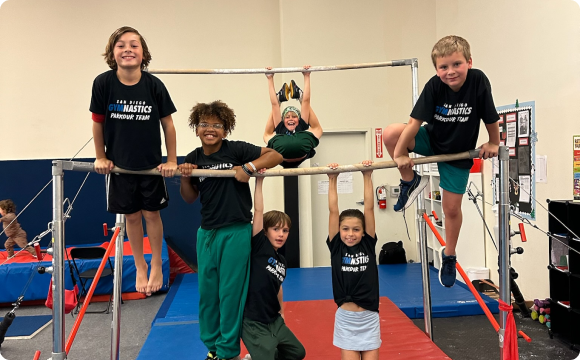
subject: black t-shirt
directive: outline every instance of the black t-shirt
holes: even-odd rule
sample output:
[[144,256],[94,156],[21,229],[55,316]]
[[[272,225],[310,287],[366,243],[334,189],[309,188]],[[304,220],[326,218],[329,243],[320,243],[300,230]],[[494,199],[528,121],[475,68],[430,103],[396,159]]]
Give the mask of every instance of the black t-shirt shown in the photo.
[[266,324],[272,323],[278,316],[281,309],[279,301],[277,297],[286,275],[286,270],[287,264],[285,258],[275,250],[262,230],[251,239],[252,249],[251,254],[250,277],[244,316],[251,320],[260,322]]
[[340,232],[330,241],[327,237],[327,244],[331,253],[331,260],[333,293],[335,302],[339,307],[346,302],[353,302],[364,309],[378,312],[379,304],[379,287],[378,272],[375,247],[377,242],[377,237],[372,237],[365,233],[360,243],[350,247],[344,244],[340,238]]
[[172,114],[176,109],[164,84],[156,77],[146,72],[141,72],[141,78],[137,84],[130,86],[122,84],[118,79],[115,71],[111,70],[97,76],[93,82],[90,112],[105,116],[104,125],[104,140],[107,158],[119,167],[130,170],[142,170],[151,169],[159,165],[162,161],[160,119]]
[[278,134],[287,135],[291,135],[299,131],[304,131],[309,129],[310,125],[307,123],[300,117],[299,122],[299,124],[298,124],[293,132],[289,130],[286,128],[283,120],[279,123],[275,130],[275,133]]
[[[411,114],[413,118],[427,122],[426,129],[430,136],[432,148],[435,154],[450,154],[462,152],[474,149],[477,145],[481,118],[485,124],[495,123],[499,118],[493,101],[490,82],[483,72],[477,69],[469,69],[467,74],[466,81],[458,92],[453,91],[448,85],[444,84],[438,76],[433,76],[426,84]],[[449,162],[449,164],[459,168],[471,168],[473,160],[468,159]]]
[[[252,199],[249,184],[237,181],[234,177],[225,178],[211,177],[191,177],[191,184],[197,187],[200,193],[201,211],[202,218],[200,226],[204,229],[214,229],[240,222],[249,223],[252,218],[251,210],[252,206]],[[243,141],[233,141],[223,140],[221,148],[215,153],[208,156],[204,155],[203,148],[199,147],[186,156],[185,162],[198,165],[198,169],[228,170],[259,158],[261,154],[261,148]]]

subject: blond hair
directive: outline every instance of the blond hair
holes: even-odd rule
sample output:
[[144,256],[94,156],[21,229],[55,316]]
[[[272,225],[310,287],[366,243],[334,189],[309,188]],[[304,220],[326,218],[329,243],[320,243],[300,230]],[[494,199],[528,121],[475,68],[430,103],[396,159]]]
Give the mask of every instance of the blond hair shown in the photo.
[[439,40],[434,46],[432,50],[431,56],[433,64],[436,68],[436,59],[442,57],[449,56],[456,52],[462,53],[467,61],[471,58],[470,47],[469,43],[464,38],[454,35],[449,35]]

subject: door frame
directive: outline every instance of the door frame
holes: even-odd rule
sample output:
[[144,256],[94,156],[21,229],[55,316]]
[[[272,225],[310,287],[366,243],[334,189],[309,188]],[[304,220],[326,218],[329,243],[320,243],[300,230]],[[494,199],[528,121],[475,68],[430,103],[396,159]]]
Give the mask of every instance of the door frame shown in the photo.
[[[312,200],[311,181],[310,176],[299,176],[299,182],[298,187],[299,191],[300,237],[300,267],[313,267],[313,237],[312,214]],[[373,149],[373,128],[362,128],[336,129],[324,130],[322,138],[327,135],[338,134],[363,134],[365,138],[365,147],[367,150],[363,152],[368,155],[368,159],[375,160]],[[308,166],[311,166],[311,159],[308,159]]]

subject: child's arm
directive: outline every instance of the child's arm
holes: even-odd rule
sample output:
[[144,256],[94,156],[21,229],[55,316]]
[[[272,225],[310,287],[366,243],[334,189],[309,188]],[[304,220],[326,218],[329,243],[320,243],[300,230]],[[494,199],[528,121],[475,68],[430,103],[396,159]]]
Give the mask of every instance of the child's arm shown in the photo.
[[422,124],[422,121],[411,117],[408,122],[400,136],[396,145],[394,153],[394,160],[397,164],[399,169],[411,168],[415,165],[412,160],[409,156],[408,147],[417,134]]
[[[374,205],[374,192],[372,180],[372,174],[373,170],[371,168],[370,170],[362,171],[364,184],[364,207],[365,229],[366,233],[370,236],[374,238],[376,233],[375,228]],[[370,166],[373,162],[370,160],[366,160],[361,163],[365,166]]]
[[496,122],[491,124],[485,124],[489,137],[489,141],[481,146],[481,149],[479,153],[479,157],[485,159],[498,156],[498,154],[500,139],[499,124],[500,123]]
[[[279,164],[283,161],[283,157],[276,151],[272,149],[268,148],[262,147],[260,157],[252,161],[252,163],[256,169],[264,169],[271,168]],[[250,176],[245,173],[241,166],[235,166],[234,169],[236,172],[235,179],[241,182],[249,182]],[[245,167],[253,173],[253,167],[246,162]]]
[[[271,111],[270,116],[267,121],[266,126],[264,133],[264,141],[267,142],[267,138],[271,138],[275,131],[275,129],[281,121],[281,113],[280,104],[278,100],[274,85],[274,79],[273,81],[274,74],[268,73],[266,75],[268,82],[268,86],[269,96],[271,104]],[[267,67],[266,70],[271,70],[271,67]]]
[[253,227],[252,236],[255,236],[263,230],[263,215],[264,211],[263,196],[262,186],[264,177],[256,177],[255,191],[254,196],[254,206]]
[[99,122],[93,121],[93,138],[95,147],[96,155],[96,159],[94,163],[94,168],[97,173],[102,174],[109,174],[114,166],[113,162],[106,157],[104,141],[104,127],[103,123]]
[[280,306],[280,314],[283,319],[284,319],[284,314],[283,297],[283,289],[281,284],[278,294],[278,299]]
[[165,141],[167,153],[167,162],[159,165],[157,168],[162,174],[162,176],[167,177],[172,177],[177,169],[176,142],[176,133],[171,114],[161,119],[161,123],[164,133],[165,137]]
[[[328,173],[329,181],[328,197],[329,211],[329,241],[332,241],[333,239],[339,231],[339,209],[338,204],[337,181],[338,173]],[[337,165],[339,164],[333,163],[328,165],[330,168],[335,169],[339,166]]]
[[199,191],[197,187],[191,183],[190,177],[192,170],[197,169],[197,165],[189,163],[183,163],[178,166],[179,170],[182,174],[180,186],[180,193],[183,199],[186,203],[191,204],[196,201],[199,195]]
[[[304,78],[304,86],[302,98],[301,109],[301,116],[303,120],[307,123],[309,123],[310,117],[310,101],[311,97],[310,82],[310,76],[311,72],[308,71],[303,72]],[[311,66],[306,64],[303,69],[308,70]]]

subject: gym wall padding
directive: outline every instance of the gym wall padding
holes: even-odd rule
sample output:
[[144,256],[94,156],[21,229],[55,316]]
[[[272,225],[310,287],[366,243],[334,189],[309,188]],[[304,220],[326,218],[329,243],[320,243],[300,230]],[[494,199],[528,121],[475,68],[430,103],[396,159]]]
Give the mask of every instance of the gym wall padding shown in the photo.
[[[102,224],[106,222],[110,228],[115,224],[115,215],[106,212],[106,199],[105,176],[91,173],[74,203],[70,216],[65,225],[65,241],[67,245],[92,244],[105,242]],[[186,204],[181,198],[179,191],[180,178],[166,179],[170,201],[169,206],[161,211],[164,227],[164,236],[175,250],[190,263],[197,264],[195,248],[197,230],[200,224],[200,206],[199,201],[192,205]],[[18,214],[52,178],[52,159],[33,160],[0,161],[0,199],[12,199],[17,207]],[[48,223],[52,221],[52,183],[31,204],[18,219],[23,228],[27,233],[29,242],[35,236],[47,230]],[[72,201],[86,175],[84,172],[64,171],[64,197]],[[50,234],[41,239],[41,246],[46,247],[52,238]],[[1,249],[7,237],[3,234],[0,238]],[[75,161],[94,161],[94,159],[75,159]],[[180,156],[178,163],[183,162],[184,158]],[[63,211],[69,206],[67,202]]]

